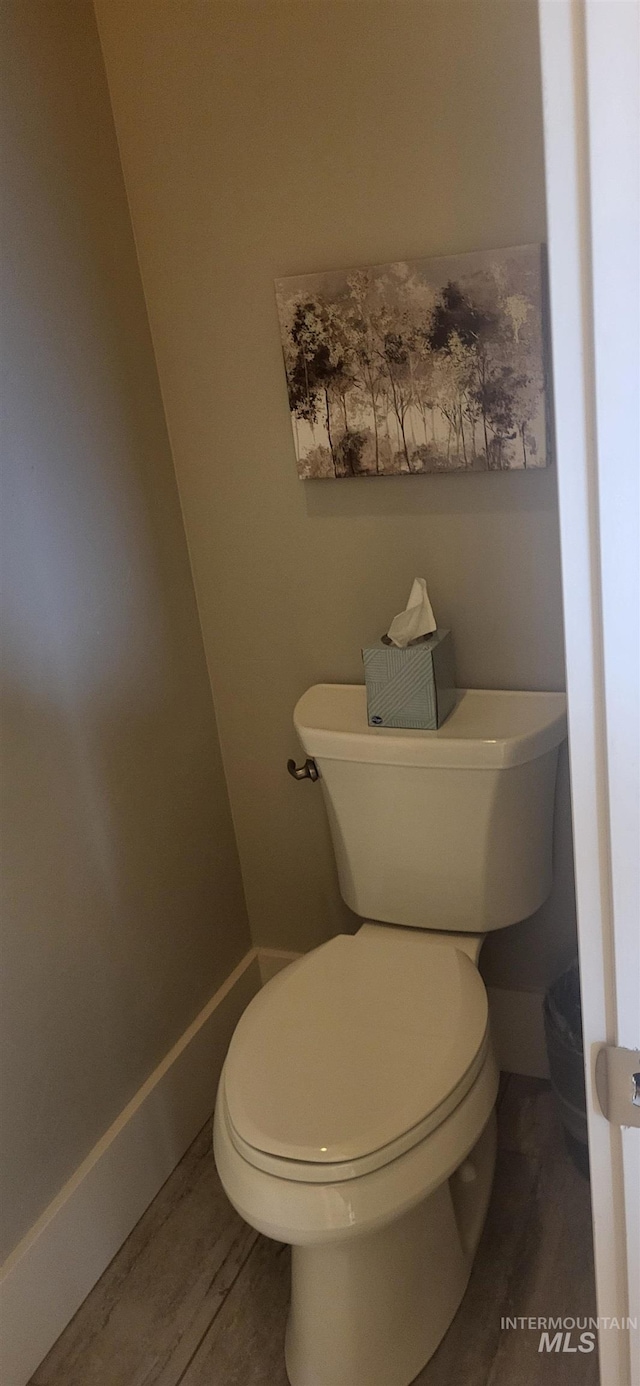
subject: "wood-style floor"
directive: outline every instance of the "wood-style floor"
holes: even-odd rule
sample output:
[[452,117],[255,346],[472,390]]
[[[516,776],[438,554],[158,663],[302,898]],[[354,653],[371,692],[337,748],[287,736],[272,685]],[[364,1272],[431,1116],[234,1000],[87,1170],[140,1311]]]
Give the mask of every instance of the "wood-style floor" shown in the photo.
[[[32,1379],[32,1386],[288,1386],[282,1355],[289,1286],[288,1249],[255,1234],[232,1210],[220,1186],[213,1163],[209,1125],[201,1133]],[[464,1302],[435,1356],[416,1379],[420,1386],[598,1386],[596,1354],[539,1353],[539,1331],[501,1329],[501,1317],[587,1317],[595,1314],[589,1187],[567,1157],[548,1085],[540,1081],[510,1076],[503,1081],[499,1106],[499,1151],[494,1189],[487,1221]]]

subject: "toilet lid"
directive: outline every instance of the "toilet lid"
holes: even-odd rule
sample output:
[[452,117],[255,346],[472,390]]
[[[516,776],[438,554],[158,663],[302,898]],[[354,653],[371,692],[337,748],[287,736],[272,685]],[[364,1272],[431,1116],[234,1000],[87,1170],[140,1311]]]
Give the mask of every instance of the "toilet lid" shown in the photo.
[[409,931],[380,928],[334,939],[280,973],[253,999],[236,1028],[225,1065],[225,1093],[229,1118],[240,1138],[257,1150],[291,1160],[323,1163],[356,1160],[396,1140],[446,1103],[458,1087],[461,1101],[473,1076],[473,1066],[485,1039],[488,1016],[486,990],[471,959],[450,944],[426,946]]

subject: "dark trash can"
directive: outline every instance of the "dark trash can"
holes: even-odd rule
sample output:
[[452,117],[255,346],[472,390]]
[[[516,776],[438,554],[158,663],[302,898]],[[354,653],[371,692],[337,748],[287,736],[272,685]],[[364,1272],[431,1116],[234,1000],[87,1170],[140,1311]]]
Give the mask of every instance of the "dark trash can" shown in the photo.
[[544,1024],[551,1083],[558,1105],[563,1127],[567,1148],[576,1166],[585,1177],[589,1178],[589,1166],[580,989],[578,963],[576,962],[547,989],[544,1004]]

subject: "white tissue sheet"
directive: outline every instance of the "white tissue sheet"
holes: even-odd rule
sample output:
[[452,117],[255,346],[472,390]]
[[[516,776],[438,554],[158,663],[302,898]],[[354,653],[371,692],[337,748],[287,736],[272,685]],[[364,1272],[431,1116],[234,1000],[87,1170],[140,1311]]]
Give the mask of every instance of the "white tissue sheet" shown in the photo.
[[388,637],[397,648],[404,648],[412,641],[436,631],[437,625],[428,595],[425,578],[416,578],[413,583],[406,609],[395,616],[387,632]]

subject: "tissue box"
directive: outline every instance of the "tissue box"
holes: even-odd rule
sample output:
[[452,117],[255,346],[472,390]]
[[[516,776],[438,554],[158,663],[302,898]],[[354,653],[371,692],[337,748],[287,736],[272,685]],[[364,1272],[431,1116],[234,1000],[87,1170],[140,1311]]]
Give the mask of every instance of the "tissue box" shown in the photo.
[[382,640],[362,650],[367,694],[368,721],[370,725],[400,728],[434,730],[440,727],[455,706],[455,676],[451,631],[438,629],[433,634],[402,649]]

